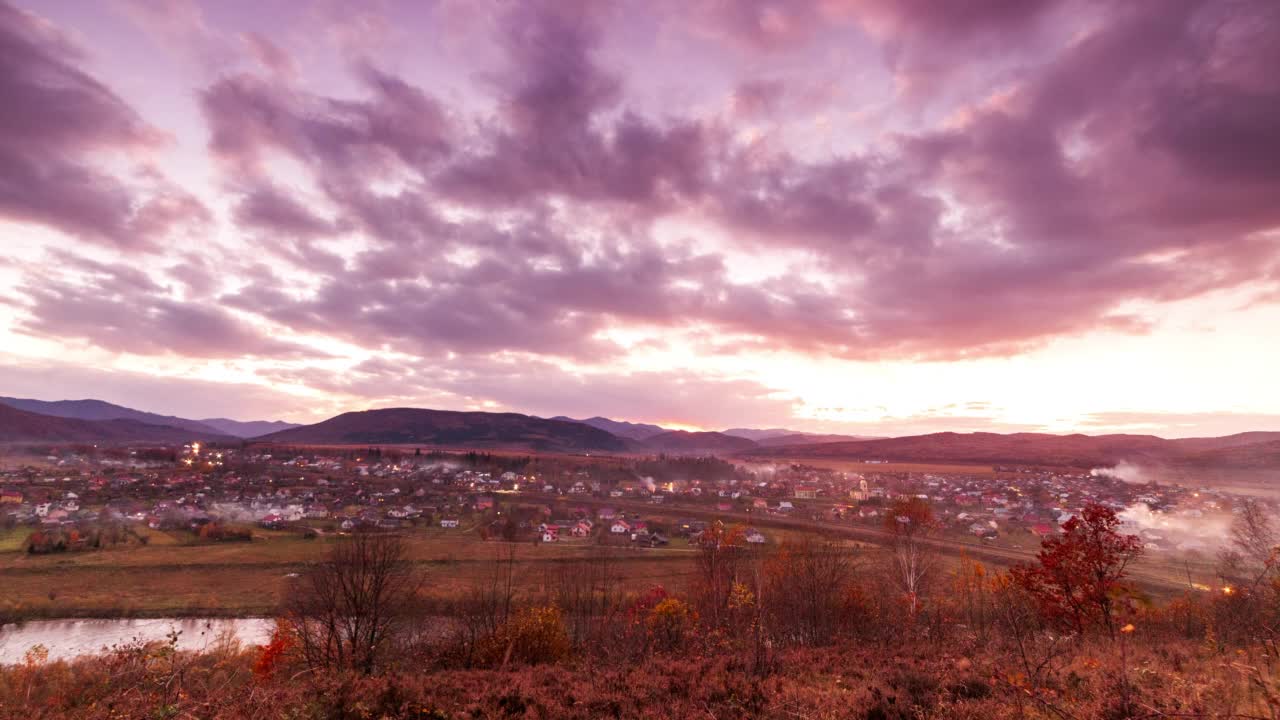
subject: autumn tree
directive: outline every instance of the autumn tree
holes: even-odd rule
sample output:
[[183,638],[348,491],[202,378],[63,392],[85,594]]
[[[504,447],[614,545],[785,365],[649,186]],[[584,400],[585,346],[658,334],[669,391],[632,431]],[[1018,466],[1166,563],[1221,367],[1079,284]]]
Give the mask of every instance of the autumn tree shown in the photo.
[[905,597],[910,613],[914,617],[920,607],[922,597],[935,574],[937,563],[937,555],[929,539],[938,526],[929,503],[921,498],[913,496],[898,499],[888,508],[883,525],[892,537],[892,577]]
[[1114,638],[1117,599],[1129,589],[1124,582],[1126,568],[1141,552],[1142,546],[1138,537],[1118,532],[1120,521],[1111,509],[1098,504],[1089,504],[1083,511],[1063,524],[1061,535],[1044,538],[1035,564],[1017,566],[1011,571],[1014,582],[1034,598],[1041,616],[1049,622],[1079,634],[1094,626],[1103,628]]
[[394,642],[407,627],[412,603],[421,582],[407,558],[405,545],[398,535],[358,533],[348,539],[338,542],[325,560],[309,567],[291,583],[283,608],[283,622],[293,637],[304,660],[313,668],[348,668],[371,675],[385,659]]
[[731,589],[740,579],[745,566],[747,550],[743,528],[739,527],[727,527],[718,520],[697,536],[696,543],[698,548],[697,569],[698,591],[701,597],[705,618],[717,627],[726,619]]

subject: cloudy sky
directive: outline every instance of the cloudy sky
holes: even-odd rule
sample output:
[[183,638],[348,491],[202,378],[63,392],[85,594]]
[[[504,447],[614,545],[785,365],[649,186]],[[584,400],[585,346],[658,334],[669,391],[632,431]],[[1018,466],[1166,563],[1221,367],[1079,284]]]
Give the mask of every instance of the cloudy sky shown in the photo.
[[749,0],[296,2],[292,0],[0,0],[0,393],[47,399],[93,397],[169,414],[314,421],[343,410],[400,405],[613,417],[707,428],[749,425],[896,435],[937,430],[1133,431],[1179,436],[1280,428],[1280,4],[1269,0],[971,0]]

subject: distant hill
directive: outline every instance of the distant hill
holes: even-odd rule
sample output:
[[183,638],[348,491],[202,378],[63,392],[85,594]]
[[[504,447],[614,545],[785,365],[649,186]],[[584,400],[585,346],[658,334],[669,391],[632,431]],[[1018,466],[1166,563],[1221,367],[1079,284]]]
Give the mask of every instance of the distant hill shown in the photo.
[[516,448],[550,451],[590,451],[623,452],[634,449],[634,442],[583,423],[545,419],[513,413],[461,412],[407,408],[391,408],[345,413],[319,423],[273,433],[257,438],[261,442],[304,444],[413,444],[494,448]]
[[581,423],[606,431],[617,436],[639,441],[666,432],[667,429],[657,425],[614,420],[598,416],[585,419],[575,419],[564,416],[555,416],[552,420]]
[[216,435],[233,434],[199,421],[141,411],[93,399],[50,401],[16,398],[0,397],[0,403],[17,409],[48,416],[94,421],[127,419],[150,425],[166,426],[186,429],[196,433],[204,433]]
[[770,454],[791,457],[837,457],[853,459],[877,459],[916,462],[998,463],[1057,465],[1087,467],[1113,464],[1120,461],[1163,457],[1176,450],[1172,441],[1153,436],[1135,435],[1108,435],[1098,436],[1027,433],[1004,434],[943,432],[925,435],[885,439],[803,445],[758,449],[755,454]]
[[783,435],[772,436],[757,440],[758,444],[765,447],[777,447],[791,445],[805,445],[840,442],[851,442],[884,439],[886,438],[832,434],[819,434],[796,433]]
[[[1248,444],[1232,444],[1190,454],[1170,461],[1173,466],[1190,469],[1209,468],[1220,470],[1280,470],[1280,438]],[[1255,433],[1259,435],[1276,435],[1276,433]]]
[[776,437],[801,434],[796,431],[787,429],[779,428],[758,429],[750,428],[731,428],[721,431],[723,434],[738,437],[749,439],[757,442]]
[[1028,433],[1005,434],[944,432],[925,435],[884,439],[757,448],[749,453],[788,457],[812,457],[889,460],[911,462],[937,462],[1047,465],[1081,467],[1109,466],[1125,461],[1154,466],[1185,465],[1199,463],[1203,466],[1233,458],[1232,462],[1257,464],[1266,461],[1275,443],[1280,440],[1280,433],[1247,433],[1219,438],[1199,438],[1171,440],[1149,435],[1114,434],[1093,436]]
[[243,438],[253,438],[275,432],[301,427],[303,425],[278,421],[239,421],[223,418],[201,419],[199,422],[215,429],[227,435]]
[[679,454],[705,453],[710,454],[741,452],[758,447],[757,443],[749,439],[718,432],[669,431],[646,439],[643,444],[649,449],[655,452]]
[[1171,440],[1179,449],[1191,453],[1198,453],[1239,447],[1271,442],[1280,441],[1280,432],[1245,432],[1227,436],[1204,438],[1188,438]]
[[0,442],[126,442],[137,441],[160,442],[184,442],[192,440],[228,440],[232,439],[215,432],[197,433],[187,428],[143,423],[132,419],[86,420],[32,413],[0,403]]
[[830,434],[810,433],[780,428],[761,429],[743,428],[732,428],[721,432],[727,435],[745,438],[752,440],[763,446],[776,446],[798,444],[811,444],[827,442],[840,442],[885,439],[877,436],[863,436],[840,434]]

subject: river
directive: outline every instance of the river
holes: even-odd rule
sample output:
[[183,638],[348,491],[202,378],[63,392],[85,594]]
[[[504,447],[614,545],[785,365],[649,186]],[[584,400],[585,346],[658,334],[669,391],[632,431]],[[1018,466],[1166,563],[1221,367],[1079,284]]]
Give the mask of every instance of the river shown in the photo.
[[243,645],[265,644],[271,635],[274,622],[268,618],[151,618],[147,619],[68,619],[31,621],[0,626],[0,664],[19,663],[33,646],[41,645],[48,650],[48,660],[70,659],[78,656],[100,653],[114,646],[137,642],[166,641],[170,632],[178,631],[177,647],[183,650],[203,650],[214,646],[221,634],[229,633]]

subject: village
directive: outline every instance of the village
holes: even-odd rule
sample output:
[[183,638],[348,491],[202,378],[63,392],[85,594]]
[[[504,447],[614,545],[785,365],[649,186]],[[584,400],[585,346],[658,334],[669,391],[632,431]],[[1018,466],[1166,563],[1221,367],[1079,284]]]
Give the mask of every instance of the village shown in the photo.
[[[1233,496],[1216,490],[1155,483],[1135,484],[1095,471],[1008,467],[969,472],[906,471],[871,462],[860,472],[802,465],[735,461],[712,457],[552,458],[377,449],[206,448],[193,444],[179,447],[56,450],[34,462],[0,472],[0,527],[31,530],[26,548],[30,552],[58,551],[130,540],[130,527],[191,534],[192,541],[251,540],[255,531],[293,531],[308,536],[365,529],[402,530],[428,527],[514,542],[585,542],[652,547],[695,538],[718,516],[742,526],[746,543],[768,544],[772,520],[783,519],[864,528],[881,527],[888,504],[905,495],[927,500],[942,533],[1015,548],[1032,548],[1089,503],[1100,503],[1120,512],[1126,532],[1140,536],[1147,551],[1210,551],[1213,540],[1185,530],[1199,518],[1231,512]],[[1182,518],[1174,532],[1161,527],[1160,518]]]

